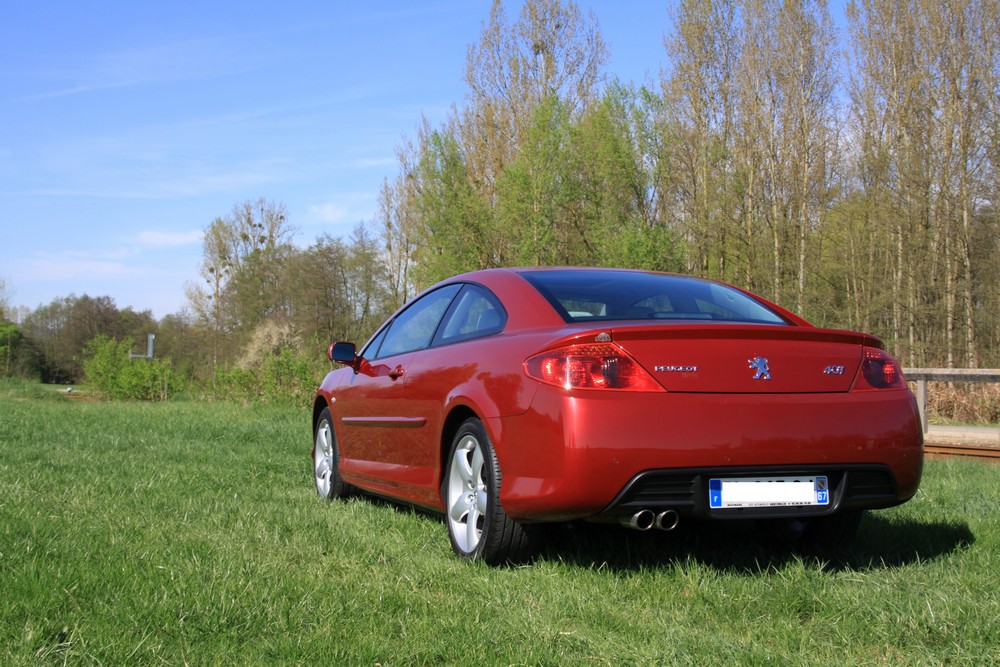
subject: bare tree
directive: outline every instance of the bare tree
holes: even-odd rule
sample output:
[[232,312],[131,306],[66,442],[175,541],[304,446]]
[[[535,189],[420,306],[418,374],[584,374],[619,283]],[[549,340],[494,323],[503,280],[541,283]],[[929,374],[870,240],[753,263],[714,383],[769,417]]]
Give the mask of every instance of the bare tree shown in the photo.
[[523,4],[518,20],[512,24],[508,22],[501,0],[494,0],[488,23],[484,28],[480,40],[468,48],[466,81],[469,86],[466,109],[457,116],[460,140],[468,153],[469,167],[481,192],[492,198],[496,179],[513,158],[534,110],[550,97],[558,98],[572,117],[596,101],[609,55],[592,12],[585,17],[575,3],[556,0],[529,0]]
[[835,145],[837,118],[834,106],[835,77],[829,64],[833,59],[834,32],[832,22],[823,2],[784,3],[773,0],[754,0],[744,9],[744,46],[740,66],[740,111],[743,121],[742,144],[745,151],[738,159],[741,173],[753,174],[753,185],[745,187],[755,208],[762,214],[771,231],[771,294],[781,299],[787,287],[795,297],[796,310],[804,312],[813,233],[820,227],[832,201],[830,167]]
[[212,328],[213,359],[218,363],[227,357],[225,343],[236,333],[247,337],[260,322],[278,312],[288,313],[287,297],[280,291],[282,266],[292,252],[290,242],[296,230],[289,224],[284,205],[260,198],[256,201],[246,201],[235,205],[228,217],[215,219],[205,230],[203,241],[203,259],[200,270],[208,290],[199,285],[189,285],[186,289],[189,306],[202,322]]
[[11,308],[12,289],[10,288],[6,278],[0,275],[0,320],[8,319]]
[[736,23],[737,3],[733,0],[711,3],[687,0],[680,3],[674,25],[674,33],[664,41],[673,64],[663,83],[669,121],[678,140],[673,156],[673,199],[676,204],[677,225],[683,232],[688,248],[686,271],[723,277],[728,274],[726,247],[730,240],[729,222],[734,218],[730,194],[732,171],[730,162],[733,150],[735,114],[734,78],[742,40]]
[[977,244],[994,236],[996,225],[992,209],[997,200],[996,155],[989,136],[995,131],[998,102],[998,3],[994,0],[958,0],[940,5],[916,2],[904,6],[885,0],[866,0],[850,4],[848,13],[856,61],[852,81],[852,108],[860,145],[855,166],[875,224],[882,226],[893,243],[887,258],[891,267],[892,331],[917,363],[975,364],[981,355],[977,330],[990,328],[979,323],[976,312],[996,288],[983,290],[982,279],[995,274],[979,263],[996,264],[977,251]]

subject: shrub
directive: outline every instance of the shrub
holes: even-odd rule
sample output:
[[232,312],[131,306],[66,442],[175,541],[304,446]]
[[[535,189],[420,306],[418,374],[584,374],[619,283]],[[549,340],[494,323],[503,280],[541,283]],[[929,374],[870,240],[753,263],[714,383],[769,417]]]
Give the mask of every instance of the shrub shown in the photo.
[[956,383],[930,382],[928,389],[929,412],[935,421],[950,423],[985,424],[1000,424],[1000,384],[980,383]]
[[112,399],[125,400],[166,400],[171,393],[177,389],[180,383],[179,377],[173,372],[170,359],[130,359],[129,352],[134,344],[128,339],[117,341],[105,335],[100,335],[87,343],[84,352],[83,369],[89,381],[98,392]]
[[287,406],[304,406],[310,404],[316,388],[329,368],[329,364],[320,351],[325,347],[317,342],[307,345],[295,334],[290,326],[269,321],[257,327],[244,349],[236,365],[232,367],[216,367],[210,393],[219,400],[235,400],[245,402],[256,402]]
[[0,377],[16,377],[31,380],[40,380],[43,375],[44,359],[35,341],[25,336],[23,330],[13,323],[5,320],[0,319]]
[[325,371],[312,357],[317,355],[307,355],[292,348],[287,347],[263,358],[259,358],[253,368],[239,366],[215,369],[214,393],[218,398],[251,402],[262,402],[279,405],[308,405]]

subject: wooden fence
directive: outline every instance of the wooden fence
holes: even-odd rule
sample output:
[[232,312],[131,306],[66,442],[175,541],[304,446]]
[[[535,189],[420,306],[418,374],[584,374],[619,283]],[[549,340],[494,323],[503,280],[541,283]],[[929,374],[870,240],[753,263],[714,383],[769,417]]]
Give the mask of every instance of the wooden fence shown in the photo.
[[927,381],[954,382],[1000,382],[1000,369],[964,369],[924,368],[903,368],[904,378],[911,382],[916,382],[916,396],[923,432],[927,433],[928,427],[927,404]]

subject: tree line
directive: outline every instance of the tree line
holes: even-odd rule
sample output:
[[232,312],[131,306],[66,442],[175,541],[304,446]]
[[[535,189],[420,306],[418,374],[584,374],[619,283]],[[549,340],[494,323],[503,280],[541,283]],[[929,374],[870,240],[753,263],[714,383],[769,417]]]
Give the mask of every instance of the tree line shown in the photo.
[[1000,155],[1000,4],[995,0],[918,1],[858,0],[847,4],[847,39],[840,40],[825,2],[764,0],[680,1],[665,43],[670,65],[656,85],[639,86],[605,78],[607,53],[593,15],[585,16],[574,3],[528,2],[513,22],[496,1],[479,42],[468,48],[466,103],[435,128],[425,122],[399,152],[400,174],[383,188],[381,213],[392,284],[422,286],[461,270],[494,266],[561,264],[622,265],[687,272],[735,283],[794,309],[819,325],[863,329],[880,335],[908,365],[1000,366],[1000,234],[997,159]]
[[725,280],[790,307],[818,325],[859,329],[880,335],[907,366],[1000,366],[1000,174],[1000,0],[913,1],[853,0],[846,8],[846,31],[842,38],[824,1],[681,0],[670,8],[673,23],[663,41],[669,67],[654,82],[622,82],[608,72],[609,51],[594,15],[565,0],[527,0],[514,18],[495,0],[478,40],[467,48],[466,97],[436,126],[424,118],[397,149],[398,170],[380,188],[378,212],[346,238],[323,236],[302,248],[283,204],[262,199],[239,203],[205,228],[201,282],[187,286],[187,311],[154,322],[148,312],[117,311],[107,298],[69,297],[30,313],[17,333],[50,380],[75,377],[86,336],[134,337],[157,333],[157,347],[185,377],[214,377],[219,368],[249,368],[288,349],[312,355],[332,339],[363,341],[396,307],[437,280],[466,270],[503,266],[579,265],[620,266],[683,272]]

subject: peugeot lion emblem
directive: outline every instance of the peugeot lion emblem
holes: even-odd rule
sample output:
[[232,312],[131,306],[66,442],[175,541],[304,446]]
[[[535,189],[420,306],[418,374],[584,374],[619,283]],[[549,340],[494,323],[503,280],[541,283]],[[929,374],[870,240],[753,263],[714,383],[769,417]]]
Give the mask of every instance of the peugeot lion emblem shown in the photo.
[[753,378],[755,380],[771,380],[771,376],[768,361],[767,359],[759,356],[756,356],[749,360],[748,358],[749,368],[756,371],[756,373]]

